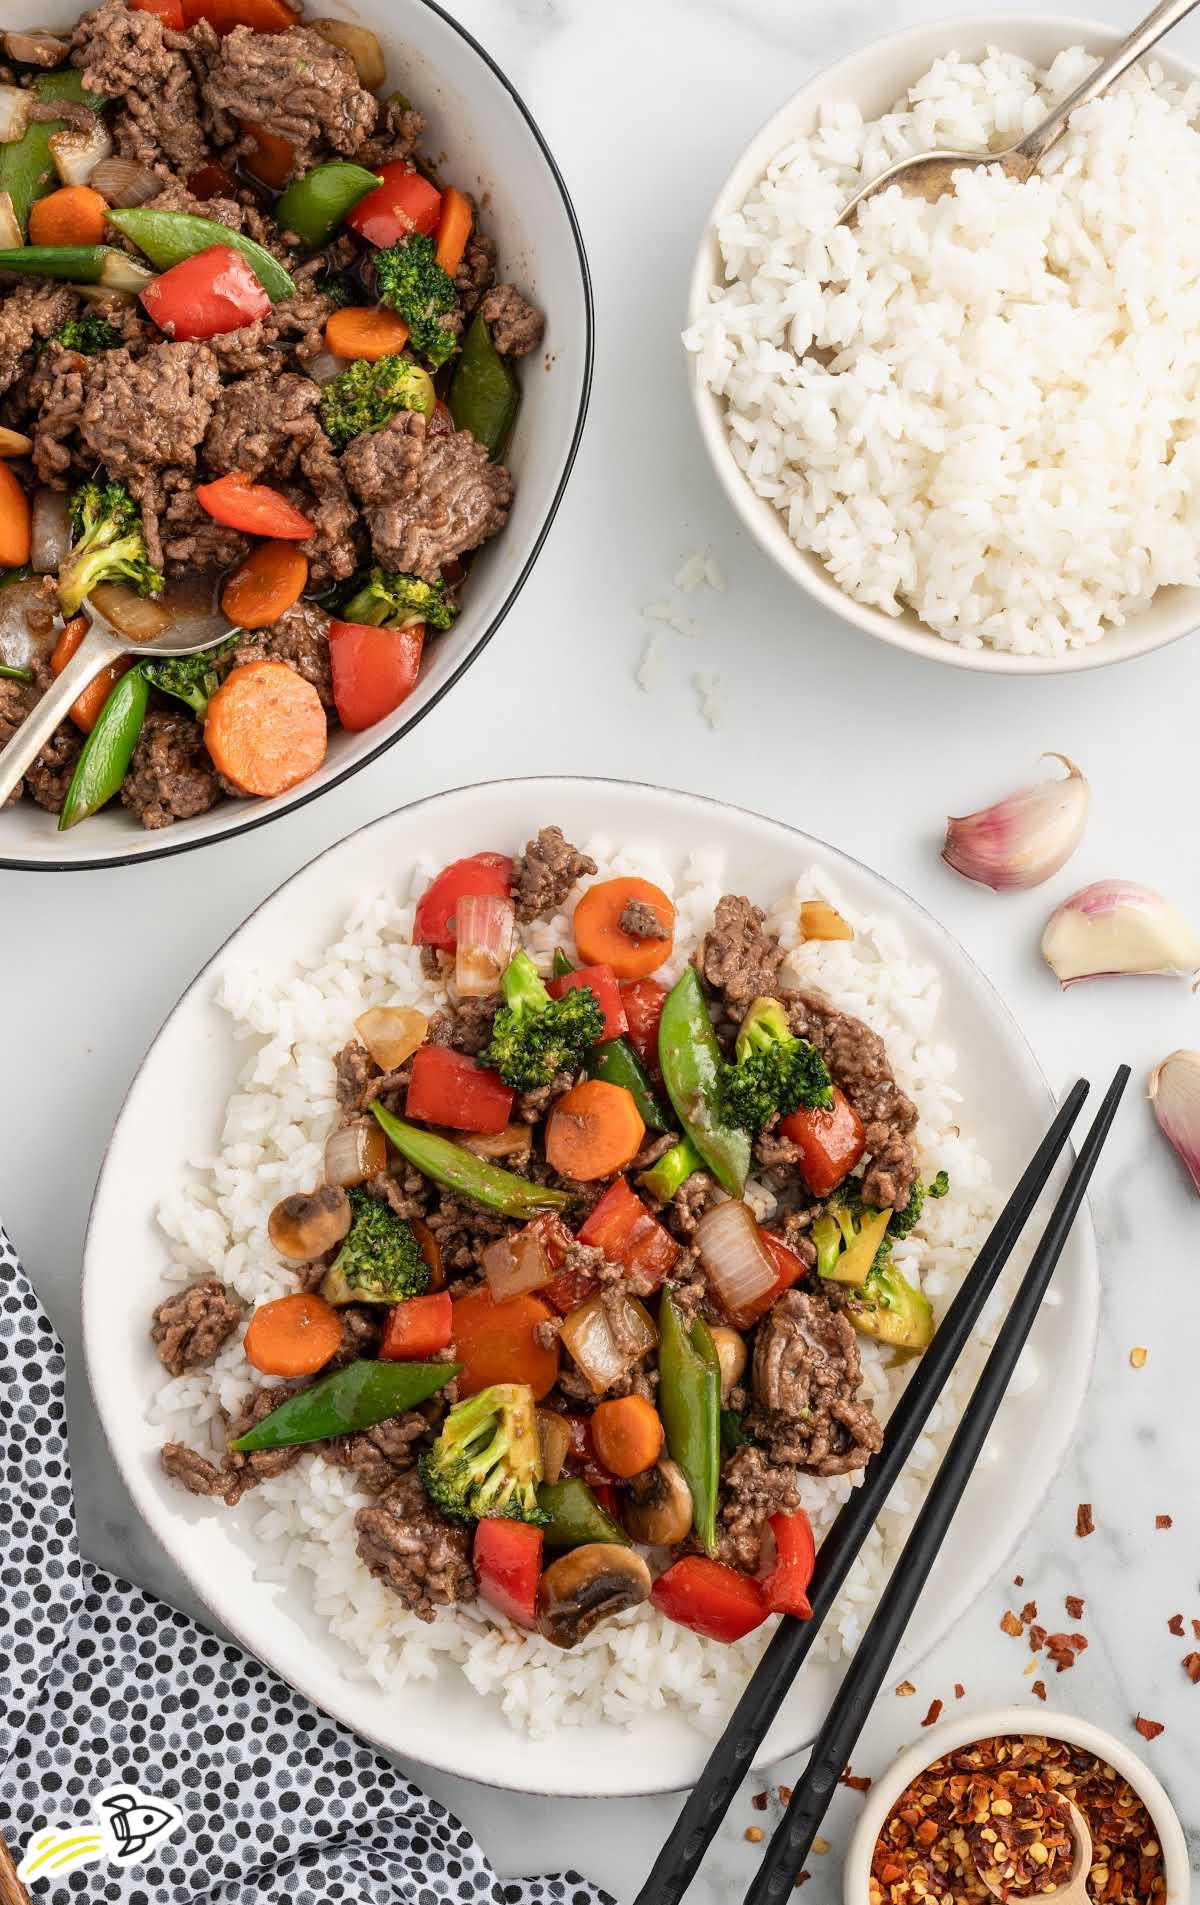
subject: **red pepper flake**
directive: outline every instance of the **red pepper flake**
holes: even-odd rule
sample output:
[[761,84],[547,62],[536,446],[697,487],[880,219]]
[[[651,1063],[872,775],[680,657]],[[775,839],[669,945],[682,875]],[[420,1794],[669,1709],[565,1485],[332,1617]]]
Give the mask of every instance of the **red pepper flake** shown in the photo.
[[1190,1680],[1194,1684],[1200,1684],[1200,1652],[1191,1652],[1183,1658],[1182,1665]]
[[1200,1641],[1200,1619],[1192,1618],[1192,1624],[1193,1636]]
[[752,1795],[751,1802],[752,1807],[758,1811],[766,1811],[768,1806],[768,1794],[764,1791]]
[[873,1782],[870,1777],[853,1775],[851,1768],[848,1764],[840,1778],[839,1783],[858,1793],[865,1793],[870,1790]]
[[1021,1637],[1023,1631],[1021,1623],[1017,1615],[1008,1609],[1002,1617],[999,1624],[1002,1631],[1013,1637]]
[[1135,1728],[1142,1738],[1148,1742],[1152,1741],[1165,1731],[1165,1724],[1143,1717],[1140,1713],[1135,1716],[1134,1724]]
[[806,1870],[801,1870],[796,1877],[794,1881],[793,1889],[798,1889],[811,1879],[811,1873]]
[[954,1695],[957,1701],[965,1697],[965,1687],[960,1683],[955,1683],[954,1690]]
[[1085,1605],[1084,1599],[1075,1595],[1066,1595],[1065,1600],[1065,1606],[1068,1616],[1074,1620],[1078,1620],[1083,1617]]
[[1028,1629],[1028,1639],[1031,1652],[1037,1653],[1046,1643],[1048,1636],[1048,1629],[1035,1623]]
[[1173,1518],[1167,1514],[1157,1514],[1155,1520],[1155,1526],[1157,1530],[1170,1530],[1173,1526]]
[[1021,1588],[1024,1584],[1024,1576],[1019,1574],[1013,1577],[1013,1585]]
[[793,1795],[792,1788],[781,1784],[778,1789],[778,1796],[780,1804],[784,1807],[789,1806]]
[[1047,1698],[1047,1691],[1044,1681],[1038,1679],[1033,1682],[1032,1687],[1033,1694],[1040,1700],[1045,1702]]
[[1082,1503],[1077,1506],[1076,1525],[1076,1536],[1082,1538],[1091,1535],[1094,1531],[1095,1526],[1092,1505],[1088,1503]]
[[943,1710],[943,1701],[935,1698],[931,1703],[927,1712],[921,1723],[922,1728],[927,1728],[936,1724]]
[[905,1680],[898,1684],[895,1690],[897,1697],[908,1697],[914,1695],[917,1690],[914,1684],[910,1680]]
[[1056,1633],[1048,1636],[1044,1647],[1048,1655],[1055,1663],[1057,1671],[1060,1673],[1074,1666],[1077,1655],[1086,1649],[1088,1644],[1086,1636],[1079,1634]]
[[1170,1633],[1178,1637],[1184,1637],[1184,1618],[1182,1613],[1176,1613],[1168,1619],[1167,1625]]
[[1030,1600],[1024,1604],[1019,1617],[1022,1623],[1026,1625],[1037,1620],[1038,1610],[1036,1601]]

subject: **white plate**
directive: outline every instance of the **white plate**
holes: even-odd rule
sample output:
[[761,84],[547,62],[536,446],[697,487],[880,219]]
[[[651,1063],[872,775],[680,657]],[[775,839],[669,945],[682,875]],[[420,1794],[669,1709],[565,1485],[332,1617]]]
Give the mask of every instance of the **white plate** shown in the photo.
[[[770,820],[693,796],[622,783],[573,778],[499,782],[438,795],[374,822],[310,863],[258,909],[193,983],[162,1029],[131,1086],[100,1174],[86,1241],[83,1294],[86,1355],[97,1406],[116,1462],[141,1513],[216,1617],[295,1686],[362,1735],[411,1759],[495,1785],[538,1793],[613,1796],[675,1790],[695,1782],[708,1750],[706,1740],[675,1713],[650,1714],[633,1728],[568,1725],[547,1741],[529,1741],[511,1730],[496,1706],[473,1693],[456,1667],[396,1695],[348,1675],[358,1665],[311,1612],[307,1573],[283,1587],[256,1582],[254,1546],[237,1512],[194,1501],[166,1480],[156,1461],[161,1434],[146,1420],[145,1407],[163,1377],[146,1333],[150,1310],[161,1297],[166,1248],[152,1217],[159,1189],[174,1180],[189,1157],[213,1150],[226,1101],[246,1054],[213,1000],[226,964],[276,969],[329,944],[360,895],[401,874],[421,850],[441,863],[485,846],[517,848],[540,824],[555,821],[575,840],[600,829],[627,848],[651,841],[679,863],[700,844],[724,851],[734,890],[772,899],[815,862],[831,868],[850,903],[888,912],[901,924],[913,956],[937,964],[944,986],[940,1033],[960,1049],[964,1125],[977,1137],[1003,1193],[1012,1185],[1048,1124],[1053,1105],[1046,1082],[1007,1009],[966,955],[933,919],[882,878],[829,847]],[[970,1491],[909,1635],[898,1675],[932,1647],[983,1590],[1023,1531],[1066,1453],[1088,1384],[1098,1317],[1098,1275],[1090,1222],[1083,1214],[1069,1242],[1056,1280],[1064,1300],[1044,1313],[1034,1339],[1041,1376],[1030,1390],[1004,1405],[995,1434],[999,1460]],[[837,1670],[815,1664],[806,1669],[768,1737],[759,1763],[769,1764],[811,1739],[836,1686]]]

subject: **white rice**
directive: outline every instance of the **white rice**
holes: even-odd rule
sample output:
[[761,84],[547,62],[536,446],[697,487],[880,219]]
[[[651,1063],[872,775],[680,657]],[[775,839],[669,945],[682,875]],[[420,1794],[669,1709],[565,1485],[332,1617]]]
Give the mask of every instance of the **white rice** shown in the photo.
[[1152,63],[1076,115],[1039,176],[1021,185],[994,168],[959,172],[955,188],[932,205],[893,188],[866,202],[855,224],[836,225],[847,198],[899,156],[938,147],[980,151],[1010,146],[1078,82],[1093,62],[1080,47],[1062,53],[1047,71],[994,49],[978,64],[948,54],[877,122],[843,101],[823,105],[816,134],[787,145],[716,230],[728,281],[683,340],[698,355],[703,381],[724,399],[731,451],[755,491],[778,508],[796,545],[817,555],[847,594],[892,616],[909,607],[938,634],[963,645],[1049,655],[1088,645],[1141,609],[1160,586],[1200,582],[1199,409],[1200,387],[1200,87],[1170,83]]
[[[314,1604],[345,1649],[345,1671],[393,1689],[456,1666],[480,1694],[498,1699],[512,1725],[544,1736],[559,1725],[632,1722],[645,1710],[676,1705],[709,1735],[719,1730],[766,1641],[765,1629],[731,1649],[707,1642],[644,1608],[598,1628],[579,1649],[567,1654],[494,1621],[483,1607],[458,1609],[423,1625],[371,1577],[354,1552],[353,1512],[367,1500],[348,1474],[313,1455],[253,1491],[233,1513],[259,1557],[259,1578],[278,1582],[309,1574]],[[445,996],[423,976],[410,938],[414,897],[436,868],[416,868],[408,899],[381,890],[364,898],[326,952],[285,972],[226,964],[218,996],[247,1052],[214,1156],[200,1159],[158,1207],[159,1223],[172,1245],[168,1277],[183,1283],[202,1270],[214,1272],[250,1304],[284,1294],[294,1279],[267,1241],[266,1218],[279,1198],[319,1180],[325,1135],[336,1113],[332,1056],[352,1034],[352,1019],[372,1003],[415,1004],[432,1011]],[[991,1220],[994,1199],[986,1163],[958,1122],[954,1053],[938,1034],[939,981],[935,970],[908,958],[901,934],[886,916],[855,915],[825,876],[812,872],[776,905],[771,921],[790,951],[786,971],[821,987],[883,1035],[900,1081],[920,1109],[916,1136],[924,1171],[949,1170],[951,1194],[928,1205],[920,1229],[896,1246],[897,1260],[942,1315]],[[854,1647],[895,1559],[1003,1313],[998,1295],[918,1445],[817,1644],[820,1656],[835,1660]],[[738,872],[713,850],[696,853],[681,871],[597,837],[586,844],[603,878],[637,871],[673,895],[679,920],[676,948],[662,977],[675,977],[707,925],[727,879],[740,891]],[[233,1341],[212,1366],[164,1383],[149,1412],[165,1435],[217,1456],[223,1447],[222,1411],[232,1411],[259,1379]],[[852,942],[798,944],[798,900],[816,895],[838,904],[857,929]],[[911,1367],[863,1337],[864,1392],[886,1418]],[[820,1538],[850,1489],[849,1479],[803,1479],[803,1500]],[[568,915],[529,928],[528,943],[544,968],[569,934]],[[750,1187],[760,1215],[770,1216],[774,1199],[764,1186]]]

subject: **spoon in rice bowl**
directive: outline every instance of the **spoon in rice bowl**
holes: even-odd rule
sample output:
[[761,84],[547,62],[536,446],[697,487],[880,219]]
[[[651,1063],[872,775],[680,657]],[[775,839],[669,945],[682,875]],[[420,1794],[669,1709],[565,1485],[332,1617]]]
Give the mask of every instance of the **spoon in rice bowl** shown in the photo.
[[1027,181],[1065,130],[1073,113],[1099,96],[1173,27],[1191,13],[1200,0],[1162,0],[1146,17],[1064,100],[1015,145],[1000,151],[969,151],[939,150],[900,158],[858,191],[844,207],[838,223],[851,221],[865,200],[893,185],[933,203],[950,189],[955,173],[964,167],[999,166],[1019,181]]

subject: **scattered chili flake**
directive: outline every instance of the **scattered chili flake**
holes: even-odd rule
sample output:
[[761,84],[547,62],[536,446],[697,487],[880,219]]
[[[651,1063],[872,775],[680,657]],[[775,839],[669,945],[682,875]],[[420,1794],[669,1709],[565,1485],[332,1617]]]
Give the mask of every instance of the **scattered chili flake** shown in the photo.
[[1076,1595],[1066,1595],[1065,1600],[1065,1608],[1068,1616],[1074,1620],[1078,1620],[1083,1617],[1085,1606],[1084,1599]]
[[1129,1359],[1131,1366],[1136,1369],[1144,1368],[1148,1358],[1148,1350],[1144,1347],[1139,1346],[1131,1349]]
[[1056,1633],[1046,1637],[1045,1650],[1050,1659],[1055,1663],[1057,1672],[1061,1673],[1074,1666],[1077,1655],[1086,1649],[1088,1644],[1086,1636],[1079,1634]]
[[1155,1520],[1155,1526],[1157,1530],[1170,1530],[1173,1526],[1173,1518],[1168,1514],[1157,1514]]
[[931,1703],[925,1716],[921,1722],[921,1727],[926,1728],[932,1726],[938,1721],[943,1710],[943,1702],[939,1699],[935,1698]]
[[1158,1737],[1165,1729],[1164,1724],[1144,1717],[1139,1713],[1134,1720],[1134,1726],[1143,1739],[1149,1742]]
[[1021,1623],[1017,1615],[1008,1609],[1002,1617],[999,1624],[1002,1631],[1013,1637],[1021,1637],[1023,1631]]
[[864,1794],[870,1790],[873,1782],[869,1776],[854,1776],[851,1767],[848,1765],[840,1777],[839,1783],[856,1792]]
[[895,1690],[898,1697],[907,1697],[915,1694],[917,1690],[915,1686],[911,1681],[905,1680],[898,1684]]
[[1183,1658],[1182,1665],[1189,1678],[1193,1684],[1200,1684],[1200,1652],[1191,1652]]
[[789,1805],[793,1796],[791,1787],[781,1785],[778,1789],[778,1796],[781,1805],[785,1807]]
[[1035,1696],[1042,1701],[1045,1702],[1047,1698],[1047,1691],[1044,1681],[1040,1679],[1034,1681],[1032,1691]]
[[1193,1618],[1191,1623],[1194,1637],[1200,1641],[1200,1619]]
[[960,1700],[965,1697],[965,1687],[960,1683],[955,1683],[954,1688],[955,1699]]
[[1184,1618],[1182,1613],[1176,1613],[1168,1619],[1167,1625],[1170,1633],[1181,1638],[1184,1634]]
[[764,1835],[763,1830],[756,1826],[751,1826],[745,1829],[744,1837],[747,1841],[754,1844],[762,1842]]
[[1024,1576],[1019,1574],[1013,1577],[1013,1585],[1021,1588],[1024,1584]]
[[1028,1640],[1031,1651],[1037,1652],[1045,1645],[1048,1637],[1048,1629],[1035,1623],[1028,1629]]
[[768,1804],[768,1794],[764,1791],[752,1795],[751,1804],[754,1809],[759,1811],[763,1811],[767,1810]]
[[1082,1503],[1077,1506],[1076,1525],[1076,1536],[1082,1538],[1091,1535],[1095,1527],[1092,1504],[1088,1503]]
[[812,1850],[816,1855],[821,1856],[828,1854],[831,1848],[830,1843],[819,1835],[814,1838],[812,1845]]
[[1037,1620],[1038,1612],[1037,1603],[1030,1599],[1022,1607],[1019,1618],[1023,1624],[1028,1624]]
[[796,1877],[794,1881],[793,1889],[798,1889],[811,1879],[811,1874],[806,1870],[801,1870]]

